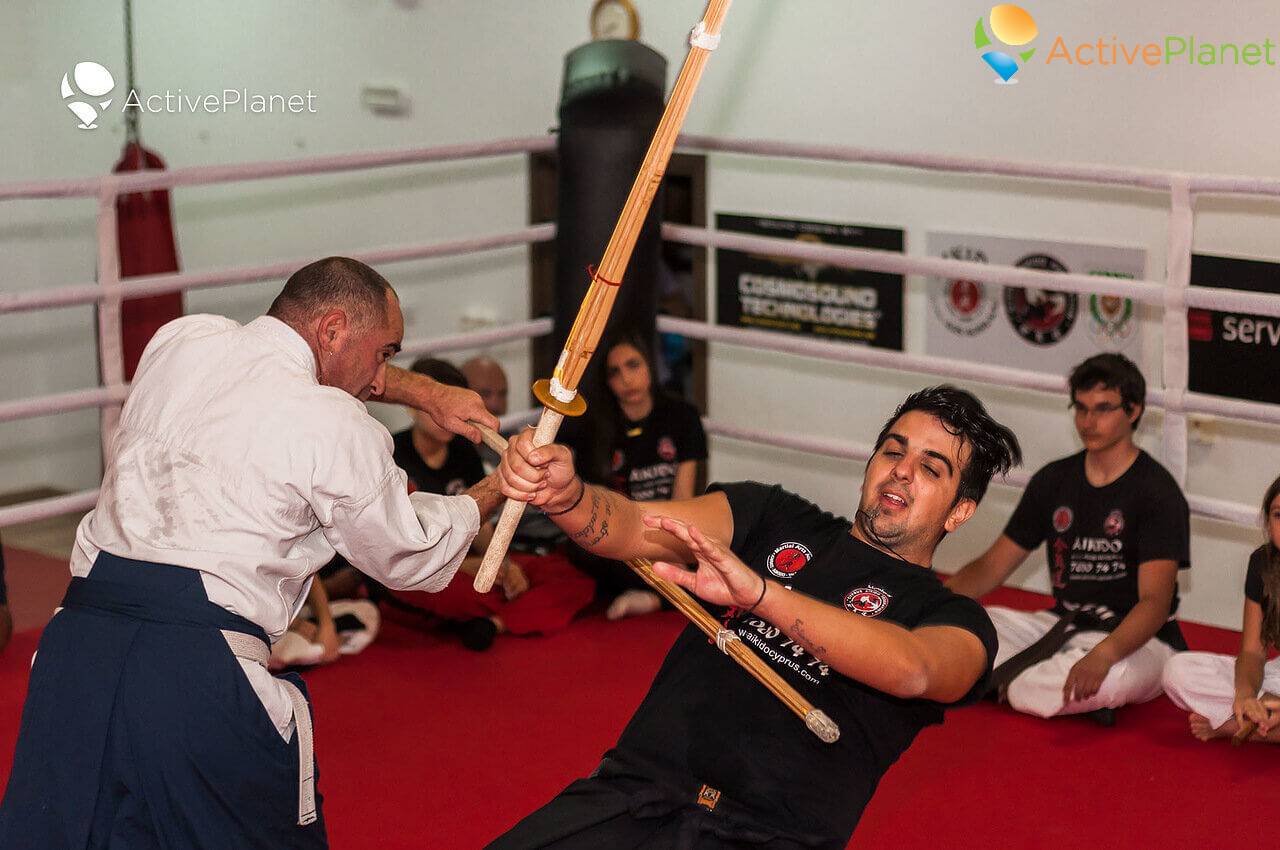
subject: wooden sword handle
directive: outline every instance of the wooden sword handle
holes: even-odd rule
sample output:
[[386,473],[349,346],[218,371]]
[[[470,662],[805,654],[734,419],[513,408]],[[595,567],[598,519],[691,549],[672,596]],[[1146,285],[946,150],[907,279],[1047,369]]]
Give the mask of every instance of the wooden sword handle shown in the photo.
[[[492,538],[473,582],[474,589],[482,593],[487,592],[492,588],[526,506],[522,501],[508,500],[504,505]],[[543,408],[534,436],[534,447],[540,447],[552,443],[564,418],[562,414],[549,408]],[[482,432],[489,431],[485,438],[486,443],[493,447],[489,440],[489,434],[501,441],[502,448],[498,451],[505,451],[506,443],[500,436],[472,421]]]

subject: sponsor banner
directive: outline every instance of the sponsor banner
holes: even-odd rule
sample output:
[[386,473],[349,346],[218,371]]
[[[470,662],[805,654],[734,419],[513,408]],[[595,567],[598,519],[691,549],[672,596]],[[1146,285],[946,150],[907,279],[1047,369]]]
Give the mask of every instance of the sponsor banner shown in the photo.
[[[1275,379],[1280,365],[1280,318],[1210,310],[1188,309],[1189,363],[1189,390],[1253,401],[1280,403],[1280,383]],[[1280,294],[1280,263],[1196,254],[1192,257],[1191,282],[1193,286],[1226,288]]]
[[[926,321],[926,349],[929,354],[996,364],[1016,364],[1019,368],[1064,375],[1074,364],[1100,351],[1118,351],[1140,362],[1141,342],[1137,303],[1123,297],[993,285],[972,280],[928,278],[929,304]],[[1145,251],[1141,249],[943,232],[928,233],[925,247],[930,256],[1064,273],[1070,272],[1128,279],[1141,278],[1145,272]]]
[[[895,350],[903,349],[903,276],[806,263],[768,255],[725,250],[717,250],[717,320],[719,324],[784,331],[796,334],[852,341]],[[716,217],[716,227],[721,230],[834,245],[904,251],[904,230],[720,213]]]

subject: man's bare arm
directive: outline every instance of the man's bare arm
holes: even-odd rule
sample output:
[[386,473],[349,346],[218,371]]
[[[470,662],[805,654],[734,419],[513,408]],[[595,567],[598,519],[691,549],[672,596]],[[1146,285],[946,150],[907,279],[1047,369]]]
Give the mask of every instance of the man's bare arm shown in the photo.
[[387,366],[384,393],[371,400],[408,406],[426,413],[442,428],[478,443],[481,438],[480,432],[467,421],[474,420],[496,430],[500,423],[485,407],[479,395],[469,390],[439,383],[426,376],[394,366]]
[[1016,568],[1023,563],[1029,553],[1002,533],[983,555],[967,564],[946,581],[946,585],[954,592],[971,598],[978,599],[1002,584]]
[[476,502],[479,510],[482,528],[489,517],[504,500],[497,473],[492,473],[465,491],[465,495],[471,496]]
[[987,663],[985,647],[975,634],[955,626],[930,626],[910,630],[893,623],[864,617],[791,590],[752,571],[723,543],[695,527],[668,516],[648,521],[684,542],[696,558],[697,568],[694,572],[670,563],[654,564],[660,575],[674,581],[710,603],[754,610],[751,614],[772,623],[823,662],[844,675],[899,698],[923,698],[950,703],[963,697],[979,679]]

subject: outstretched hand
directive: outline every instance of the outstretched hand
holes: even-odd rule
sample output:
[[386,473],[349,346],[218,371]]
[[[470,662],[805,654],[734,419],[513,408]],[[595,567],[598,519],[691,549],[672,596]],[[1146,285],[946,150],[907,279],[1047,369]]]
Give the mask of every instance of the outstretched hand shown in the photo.
[[747,609],[758,603],[765,586],[765,579],[753,571],[744,563],[722,542],[704,535],[694,526],[667,516],[647,515],[642,518],[647,527],[665,531],[680,540],[694,556],[697,566],[691,571],[680,565],[660,561],[653,564],[655,572],[660,576],[686,589],[705,601],[718,605]]

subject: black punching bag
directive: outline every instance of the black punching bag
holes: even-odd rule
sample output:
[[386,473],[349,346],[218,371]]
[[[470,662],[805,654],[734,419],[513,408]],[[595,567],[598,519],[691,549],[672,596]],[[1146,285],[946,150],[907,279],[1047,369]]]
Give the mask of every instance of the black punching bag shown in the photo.
[[[554,338],[557,352],[564,344],[591,280],[586,266],[599,264],[664,109],[666,59],[652,49],[635,41],[607,40],[588,43],[567,54],[559,113],[558,156],[558,218],[554,321]],[[659,189],[634,248],[602,342],[619,326],[637,330],[648,340],[654,336],[661,250],[660,233],[662,194]],[[581,386],[592,386],[600,368],[601,357],[594,357]]]

